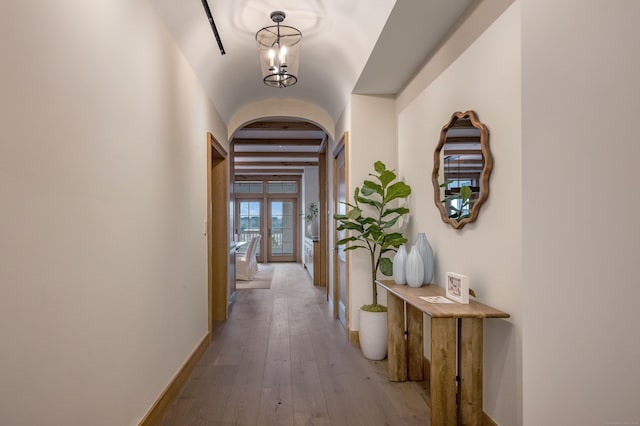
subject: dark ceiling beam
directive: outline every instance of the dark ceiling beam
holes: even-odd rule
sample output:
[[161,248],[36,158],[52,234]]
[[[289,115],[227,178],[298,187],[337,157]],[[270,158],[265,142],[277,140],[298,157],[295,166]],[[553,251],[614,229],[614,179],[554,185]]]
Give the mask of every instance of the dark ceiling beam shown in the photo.
[[480,143],[481,139],[480,136],[476,137],[468,137],[461,136],[457,137],[447,137],[445,141],[445,143],[467,143],[471,142],[476,143]]
[[239,138],[237,139],[233,139],[234,144],[260,144],[288,146],[299,145],[319,146],[323,139],[284,139],[262,138],[259,139],[255,138]]
[[235,165],[238,166],[263,167],[271,166],[282,167],[297,167],[314,166],[318,166],[318,161],[255,161],[248,161],[244,162],[235,160]]
[[482,167],[483,163],[483,159],[465,159],[461,160],[459,159],[455,159],[453,160],[445,160],[444,164],[446,165],[444,166],[453,166],[459,164],[463,164],[478,165]]
[[269,157],[282,158],[280,157],[311,158],[315,158],[319,155],[317,152],[304,152],[296,151],[298,152],[282,151],[275,152],[249,151],[241,151],[233,153],[235,158],[242,157],[258,157],[262,158]]
[[249,174],[300,174],[304,173],[304,169],[300,168],[249,168],[245,169],[241,168],[235,168],[234,173],[236,175],[240,174],[244,175]]
[[314,124],[308,122],[286,121],[261,121],[246,125],[241,129],[250,129],[273,130],[297,130],[318,131],[322,131],[322,129]]
[[470,149],[466,150],[462,149],[455,149],[451,150],[448,149],[444,150],[444,157],[451,155],[481,155],[482,151],[479,149]]

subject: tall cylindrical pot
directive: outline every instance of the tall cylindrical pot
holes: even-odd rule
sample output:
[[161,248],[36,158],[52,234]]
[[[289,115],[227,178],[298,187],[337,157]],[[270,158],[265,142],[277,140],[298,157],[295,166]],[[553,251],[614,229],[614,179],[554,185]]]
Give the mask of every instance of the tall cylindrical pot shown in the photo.
[[359,314],[359,341],[362,352],[365,357],[370,360],[383,360],[387,354],[387,312],[371,312],[360,309]]
[[434,257],[432,248],[430,245],[425,233],[418,233],[417,239],[415,244],[422,258],[423,262],[424,273],[423,278],[423,284],[429,284],[432,282],[434,271]]
[[401,285],[406,284],[406,264],[407,254],[406,250],[405,245],[401,245],[398,249],[393,261],[393,277],[396,284]]
[[407,257],[406,264],[406,276],[407,284],[412,287],[421,287],[423,283],[424,275],[424,268],[423,261],[421,255],[417,249],[415,245],[411,250]]

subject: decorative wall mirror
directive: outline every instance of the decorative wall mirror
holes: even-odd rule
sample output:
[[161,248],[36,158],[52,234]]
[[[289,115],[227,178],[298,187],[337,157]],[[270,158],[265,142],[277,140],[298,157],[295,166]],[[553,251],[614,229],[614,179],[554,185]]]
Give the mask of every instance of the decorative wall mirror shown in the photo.
[[441,213],[443,222],[450,224],[454,229],[461,229],[465,224],[473,222],[477,219],[481,206],[489,194],[489,179],[493,164],[493,160],[489,147],[489,133],[487,127],[479,121],[474,110],[463,112],[455,112],[448,123],[441,130],[439,142],[434,153],[434,167],[432,175],[432,181],[434,189],[434,201]]

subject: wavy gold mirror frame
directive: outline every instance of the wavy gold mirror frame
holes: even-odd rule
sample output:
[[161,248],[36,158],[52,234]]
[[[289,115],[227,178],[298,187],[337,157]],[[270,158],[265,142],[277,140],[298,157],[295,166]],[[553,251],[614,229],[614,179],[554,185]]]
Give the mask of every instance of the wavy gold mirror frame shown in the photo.
[[434,189],[434,202],[440,211],[443,222],[450,224],[454,229],[460,229],[468,223],[472,223],[477,219],[481,206],[489,195],[489,179],[493,165],[493,161],[489,146],[489,132],[486,126],[479,121],[474,111],[454,112],[451,119],[441,130],[439,142],[434,153],[434,166],[432,176],[432,181]]

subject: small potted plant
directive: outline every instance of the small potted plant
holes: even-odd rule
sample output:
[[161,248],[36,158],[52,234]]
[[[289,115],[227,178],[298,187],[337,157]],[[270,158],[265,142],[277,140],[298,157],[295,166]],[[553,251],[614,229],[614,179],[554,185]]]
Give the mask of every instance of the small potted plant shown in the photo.
[[318,227],[318,216],[319,212],[318,203],[314,202],[309,204],[306,214],[304,216],[305,220],[307,223],[307,231],[309,236],[313,238],[317,238],[319,230]]
[[360,346],[367,359],[383,359],[386,355],[386,306],[378,304],[376,279],[378,270],[385,276],[393,276],[393,265],[391,259],[384,255],[395,251],[408,240],[399,232],[394,232],[393,228],[401,217],[410,213],[407,207],[394,207],[394,201],[406,200],[411,193],[410,186],[401,181],[396,181],[396,172],[387,169],[384,163],[377,161],[374,165],[375,173],[369,175],[374,179],[365,179],[361,187],[355,187],[353,200],[355,204],[345,203],[348,208],[345,215],[335,214],[334,218],[338,223],[337,231],[351,231],[348,236],[338,241],[337,245],[345,245],[345,251],[360,249],[368,251],[370,257],[372,302],[361,307],[359,333]]

